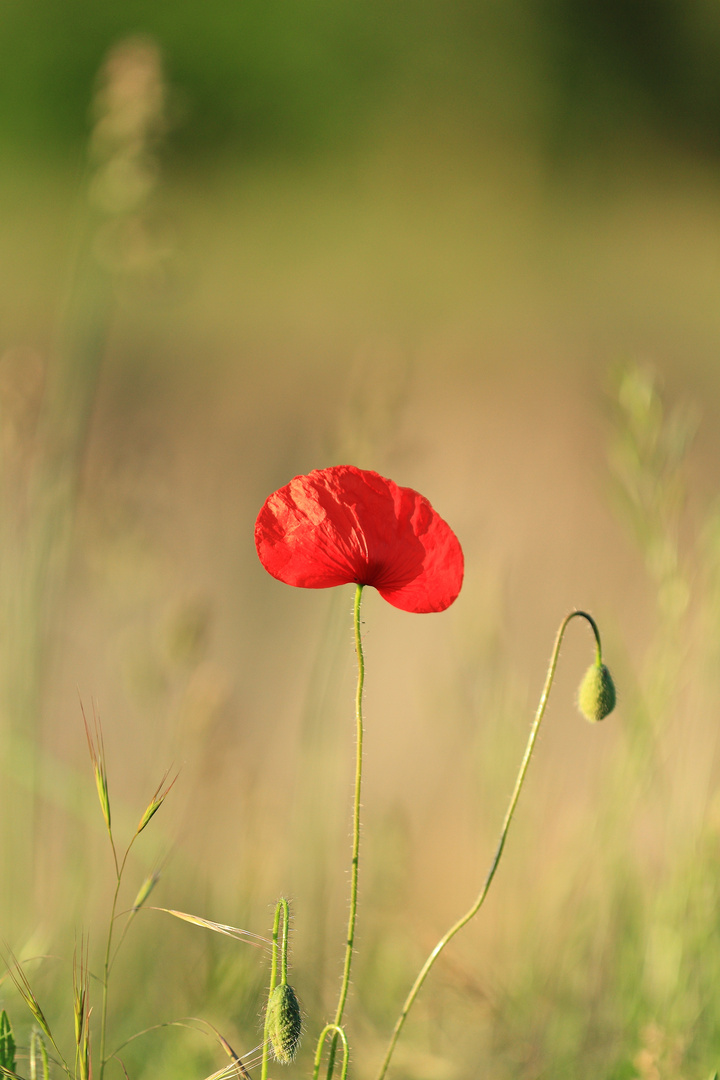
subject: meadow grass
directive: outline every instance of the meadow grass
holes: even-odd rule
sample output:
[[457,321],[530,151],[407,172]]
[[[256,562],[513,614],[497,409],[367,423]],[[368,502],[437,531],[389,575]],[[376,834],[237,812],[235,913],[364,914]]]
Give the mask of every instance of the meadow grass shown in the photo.
[[[553,779],[553,769],[568,768],[568,753],[546,754],[543,783],[532,782],[484,921],[441,960],[408,1025],[390,1072],[399,1076],[467,1076],[479,1071],[499,1077],[596,1075],[635,1078],[705,1076],[718,1051],[711,1005],[716,907],[712,752],[714,736],[688,712],[681,726],[676,717],[689,664],[706,673],[716,647],[711,608],[692,605],[679,536],[690,429],[678,439],[678,418],[665,404],[652,370],[631,365],[618,373],[616,420],[610,442],[615,482],[658,588],[655,638],[648,642],[645,668],[623,672],[620,732],[610,718],[601,732],[611,741],[590,778],[590,796],[583,800],[568,779]],[[426,859],[440,856],[441,827],[432,832],[398,802],[391,816],[368,813],[361,933],[351,995],[352,1064],[358,1075],[375,1075],[384,1036],[416,971],[429,929],[417,920],[416,904],[429,924]],[[237,942],[199,943],[170,924],[149,932],[140,923],[163,916],[146,909],[123,941],[127,970],[118,976],[110,1012],[121,1019],[116,1037],[123,1045],[134,1032],[192,1014],[209,1020],[241,1054],[256,1046],[268,963]],[[496,686],[481,685],[495,713],[488,726],[462,724],[463,710],[474,712],[479,702],[461,688],[463,666],[455,673],[461,733],[436,736],[460,739],[463,755],[451,774],[461,793],[441,816],[482,810],[480,822],[460,821],[451,847],[466,858],[443,869],[467,880],[475,874],[486,839],[498,825],[497,804],[512,780],[505,728],[527,704],[507,695],[513,679],[490,648]],[[333,844],[310,836],[302,851],[326,885],[317,902],[327,913],[321,953],[309,952],[298,920],[292,979],[303,1001],[327,1010],[337,973],[331,930],[342,914],[342,874],[333,900],[331,863],[345,844],[336,834]],[[124,1046],[123,1059],[130,1074],[210,1075],[218,1067],[216,1039],[199,1048],[196,1020],[186,1027],[152,1032]],[[69,1021],[70,960],[54,946],[43,962],[21,957],[36,1021],[53,1028]],[[75,956],[75,1014],[84,1032],[82,995],[97,997],[98,970],[83,939]],[[108,768],[98,729],[90,735],[101,822],[110,830]],[[197,912],[199,897],[180,850],[178,872],[145,875],[155,888],[166,878],[192,901],[176,905]],[[707,596],[715,598],[712,520],[693,559],[704,559]],[[161,784],[129,838],[160,821],[168,785]],[[248,891],[231,905],[245,927],[268,902]],[[307,1039],[291,1069],[308,1073],[318,1021],[306,1010]],[[270,828],[282,828],[281,813],[271,811],[252,857],[263,867]],[[337,603],[326,606],[328,624],[320,638],[323,657],[338,629]],[[32,1034],[10,999],[18,1046],[27,1049]],[[668,654],[681,636],[691,642],[682,664],[669,668]],[[313,725],[327,708],[310,684]],[[292,801],[311,820],[318,815],[299,790]],[[333,710],[349,687],[342,678],[331,692]],[[669,511],[658,521],[648,516],[664,495]],[[73,823],[81,826],[91,808],[83,802]],[[442,889],[434,901],[440,913],[450,907]],[[659,563],[653,556],[657,548],[675,553]],[[119,819],[127,831],[127,811],[120,797]],[[189,918],[203,928],[218,929],[213,921]],[[286,871],[292,847],[280,846]],[[485,791],[477,795],[477,774],[485,776]],[[422,754],[404,758],[422,768]],[[533,806],[540,806],[543,820],[534,821]],[[688,748],[688,727],[699,745]],[[305,830],[295,820],[292,838]],[[312,766],[301,755],[302,775]],[[253,932],[264,934],[263,916]],[[141,877],[130,891],[144,890]],[[561,822],[548,819],[553,806]]]
[[[262,166],[206,177],[213,198],[189,176],[168,180],[165,199],[181,230],[177,270],[145,290],[125,278],[97,338],[95,317],[75,320],[76,345],[55,347],[45,311],[66,256],[57,203],[65,214],[73,184],[57,176],[31,193],[1,302],[8,334],[2,355],[3,613],[3,932],[68,1060],[83,986],[100,1016],[99,988],[115,875],[86,757],[76,695],[100,695],[115,827],[127,843],[161,774],[175,760],[182,777],[128,858],[125,908],[157,870],[156,904],[269,936],[275,896],[292,897],[291,974],[305,1013],[306,1037],[287,1075],[311,1075],[315,1039],[336,1001],[346,920],[352,682],[350,595],[289,597],[263,580],[251,543],[253,517],[268,490],[312,465],[351,459],[427,491],[463,539],[469,570],[462,601],[434,626],[399,624],[368,597],[366,790],[358,946],[348,1004],[353,1076],[374,1078],[401,1003],[428,950],[476,894],[492,853],[558,618],[578,601],[598,616],[620,695],[617,718],[588,733],[574,715],[575,686],[587,664],[583,642],[569,640],[543,734],[499,875],[480,920],[444,953],[409,1021],[392,1066],[396,1080],[584,1078],[638,1080],[707,1078],[720,1059],[717,751],[720,543],[714,491],[717,311],[703,287],[720,202],[703,165],[679,160],[659,171],[642,162],[608,195],[579,176],[571,202],[560,200],[522,153],[493,149],[492,168],[442,133],[429,134],[435,165],[423,173],[401,133],[388,131],[367,157],[282,173]],[[242,1055],[260,1042],[268,963],[255,949],[145,907],[134,917],[115,967],[107,1014],[116,1046],[147,1028],[192,1015],[210,1021]],[[123,1054],[130,1076],[207,1077],[228,1058],[211,1031],[166,1027],[126,1044]],[[34,1020],[6,978],[3,993],[26,1074]],[[650,363],[608,363],[624,351],[657,355],[665,380]],[[702,399],[705,415],[680,406]],[[85,315],[100,302],[84,293]],[[678,257],[692,245],[693,267]]]

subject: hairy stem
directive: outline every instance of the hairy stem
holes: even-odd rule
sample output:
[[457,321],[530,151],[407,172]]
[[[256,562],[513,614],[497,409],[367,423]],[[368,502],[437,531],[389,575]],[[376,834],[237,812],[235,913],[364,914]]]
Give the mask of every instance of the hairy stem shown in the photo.
[[363,585],[357,584],[354,602],[354,631],[358,668],[356,695],[356,765],[353,819],[353,836],[350,903],[344,967],[339,1000],[333,1025],[335,1029],[329,1052],[327,1076],[329,1080],[333,1074],[338,1037],[338,1030],[341,1025],[349,988],[354,941],[357,906],[360,831],[363,732],[362,699],[364,680],[364,661],[360,620],[360,611]]
[[[281,913],[283,917],[282,975],[282,982],[286,982],[287,970],[288,901],[282,898],[276,905],[272,936],[272,954],[270,984],[268,994],[268,1003],[277,983],[278,947],[279,928]],[[267,1080],[269,1053],[269,1010],[266,1006],[262,1053],[261,1080]]]
[[283,934],[281,948],[281,982],[283,985],[287,984],[288,958],[289,922],[289,907],[287,899],[282,898],[278,906],[282,908],[283,920]]
[[363,732],[362,701],[364,678],[364,661],[360,623],[360,609],[363,585],[357,585],[354,604],[354,627],[355,643],[358,665],[358,675],[356,693],[356,766],[353,817],[353,836],[350,907],[344,969],[339,1000],[334,1021],[335,1027],[340,1027],[349,987],[353,950],[357,904],[360,828]]
[[331,1032],[333,1035],[333,1045],[337,1043],[338,1039],[342,1042],[343,1050],[343,1063],[340,1076],[340,1080],[346,1080],[349,1062],[348,1043],[343,1028],[333,1024],[328,1024],[321,1033],[318,1040],[314,1064],[313,1080],[318,1080],[323,1047],[325,1040]]

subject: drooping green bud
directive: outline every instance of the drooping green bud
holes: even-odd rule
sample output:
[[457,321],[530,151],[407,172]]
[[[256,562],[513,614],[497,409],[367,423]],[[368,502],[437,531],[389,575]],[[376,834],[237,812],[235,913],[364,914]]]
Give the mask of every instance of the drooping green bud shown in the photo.
[[281,983],[275,987],[269,998],[267,1007],[268,1017],[268,1036],[274,1057],[280,1064],[289,1064],[294,1058],[300,1043],[302,1031],[302,1019],[300,1007],[295,992],[289,984]]
[[594,723],[602,720],[612,712],[616,703],[616,692],[613,680],[608,669],[604,664],[595,662],[587,671],[580,686],[578,694],[578,707],[585,718],[589,721]]

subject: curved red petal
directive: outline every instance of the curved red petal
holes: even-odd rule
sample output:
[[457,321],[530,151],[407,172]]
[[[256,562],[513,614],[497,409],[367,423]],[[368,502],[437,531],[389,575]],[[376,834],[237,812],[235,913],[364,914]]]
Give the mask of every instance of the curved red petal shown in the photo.
[[257,520],[255,532],[257,551],[263,564],[270,574],[288,584],[310,588],[324,588],[352,582],[376,587],[387,601],[400,609],[415,612],[441,611],[448,607],[459,593],[463,576],[463,556],[457,537],[424,497],[377,474],[351,466],[338,466],[299,476],[267,498]]

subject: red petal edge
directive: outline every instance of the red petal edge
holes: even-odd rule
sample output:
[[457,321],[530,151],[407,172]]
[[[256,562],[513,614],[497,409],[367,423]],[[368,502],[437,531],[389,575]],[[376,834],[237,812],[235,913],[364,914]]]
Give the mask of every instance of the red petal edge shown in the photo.
[[463,579],[463,553],[456,535],[422,495],[409,488],[404,488],[374,472],[350,466],[336,466],[297,477],[267,498],[258,516],[255,529],[256,546],[261,563],[272,576],[288,584],[308,588],[325,588],[353,582],[374,586],[388,602],[399,609],[415,613],[440,612],[451,605],[459,593]]

